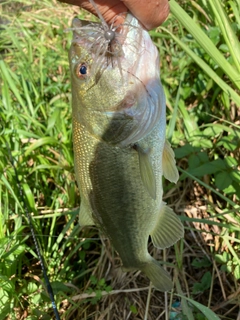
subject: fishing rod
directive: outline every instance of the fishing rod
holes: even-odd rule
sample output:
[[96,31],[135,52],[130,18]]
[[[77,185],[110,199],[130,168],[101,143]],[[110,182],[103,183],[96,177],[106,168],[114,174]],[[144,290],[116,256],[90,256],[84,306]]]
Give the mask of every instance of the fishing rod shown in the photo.
[[11,164],[13,168],[15,174],[17,186],[19,191],[19,194],[24,206],[24,210],[25,210],[29,225],[31,233],[36,250],[38,258],[39,259],[44,278],[48,294],[51,301],[56,320],[61,320],[60,317],[57,306],[56,305],[54,295],[50,281],[48,276],[43,257],[41,254],[39,244],[38,244],[32,221],[32,218],[29,212],[25,197],[24,198],[23,189],[20,182],[16,166],[15,167],[14,161],[10,148],[8,144],[5,145],[7,145],[10,161]]

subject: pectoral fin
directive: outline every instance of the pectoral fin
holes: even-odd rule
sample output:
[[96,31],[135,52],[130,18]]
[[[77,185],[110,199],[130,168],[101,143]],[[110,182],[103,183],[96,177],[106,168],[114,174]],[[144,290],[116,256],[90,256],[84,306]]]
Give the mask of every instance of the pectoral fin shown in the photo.
[[82,202],[80,206],[79,217],[79,222],[80,226],[86,226],[91,225],[91,226],[95,225],[94,221],[93,221],[91,209],[83,202]]
[[164,202],[163,204],[159,214],[158,220],[154,229],[151,234],[151,238],[153,243],[155,247],[163,249],[168,247],[172,245],[178,241],[179,239],[183,237],[184,233],[184,229],[182,224],[180,220],[176,214],[174,213],[172,209],[168,207]]
[[138,151],[139,161],[140,172],[142,181],[146,189],[154,200],[156,199],[156,181],[151,161],[149,153],[150,153],[149,150],[146,151],[137,144],[133,147]]
[[165,142],[162,159],[163,170],[163,174],[166,179],[170,181],[175,183],[177,182],[179,178],[179,174],[176,165],[175,156],[170,144],[167,140]]

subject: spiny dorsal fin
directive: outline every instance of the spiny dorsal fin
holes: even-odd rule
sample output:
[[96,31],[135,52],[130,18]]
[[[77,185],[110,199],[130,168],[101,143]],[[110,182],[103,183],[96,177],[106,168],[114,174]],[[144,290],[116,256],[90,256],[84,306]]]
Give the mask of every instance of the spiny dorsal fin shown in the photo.
[[170,144],[167,140],[165,142],[162,159],[163,174],[165,178],[171,182],[177,183],[175,182],[177,182],[179,178],[179,174],[176,165],[175,156]]
[[158,219],[155,227],[151,234],[151,238],[154,245],[156,247],[161,249],[166,248],[172,245],[178,241],[179,239],[183,237],[184,233],[184,229],[182,224],[180,220],[176,214],[174,213],[172,209],[168,207],[165,203],[162,203],[162,204]]
[[137,144],[135,144],[134,147],[137,150],[139,158],[139,165],[142,182],[152,198],[155,200],[156,198],[156,181],[151,161],[150,156],[150,150],[145,150]]

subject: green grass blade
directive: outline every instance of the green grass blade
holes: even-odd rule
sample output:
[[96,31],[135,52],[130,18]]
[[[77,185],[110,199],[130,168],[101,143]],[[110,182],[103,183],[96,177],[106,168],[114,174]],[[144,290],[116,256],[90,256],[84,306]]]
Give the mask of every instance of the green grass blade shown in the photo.
[[185,299],[197,308],[205,315],[208,320],[220,320],[220,318],[211,310],[205,306],[197,302],[192,299],[186,297],[178,294],[175,295],[178,296],[182,298],[183,299]]
[[[240,106],[240,96],[223,80],[215,73],[209,65],[192,51],[186,44],[173,34],[167,29],[163,27],[161,27],[162,30],[167,33],[171,35],[171,36],[192,58],[215,82],[222,88],[222,90],[228,94],[231,99],[239,106]],[[240,84],[239,82],[239,86],[240,88]]]
[[28,155],[34,150],[40,147],[41,146],[48,145],[46,146],[50,145],[54,145],[58,144],[58,140],[54,139],[56,138],[50,137],[43,137],[45,138],[41,138],[36,141],[31,145],[28,147],[25,153],[26,157]]
[[12,75],[10,73],[10,69],[8,69],[4,61],[2,59],[0,62],[0,69],[2,72],[3,77],[4,77],[13,93],[24,110],[25,108],[25,104],[16,85],[15,82],[15,80],[13,80]]
[[21,204],[22,203],[20,203],[18,198],[10,184],[5,177],[3,173],[0,178],[5,185],[8,190],[9,190],[17,204],[21,209],[23,212],[23,208]]
[[[220,223],[213,220],[208,219],[198,218],[190,218],[186,216],[181,216],[179,217],[182,222],[186,221],[191,222],[195,222],[207,224],[229,229],[232,231],[239,231],[239,226],[235,226],[231,224],[225,223]],[[215,217],[217,217],[216,213],[214,216]]]
[[[239,73],[240,71],[240,45],[239,40],[236,35],[225,12],[221,3],[219,0],[210,0],[209,3],[214,13],[215,17],[222,32],[224,38],[234,62]],[[237,80],[240,81],[240,79]]]
[[[231,66],[231,65],[224,57],[204,32],[194,21],[181,7],[175,0],[171,0],[170,5],[171,11],[173,14],[187,30],[191,33],[194,38],[198,43],[208,54],[224,71],[229,77],[232,81],[236,88],[240,89],[240,76],[238,71]],[[219,82],[218,83],[222,88],[224,81],[221,81],[221,86]],[[207,64],[205,64],[204,69],[207,67],[209,68]]]
[[32,117],[33,115],[34,117],[34,109],[31,99],[26,83],[26,82],[23,77],[21,77],[22,79],[22,86],[24,91],[24,95],[27,101],[28,105],[28,109],[30,112]]
[[228,1],[229,5],[230,5],[235,17],[237,24],[240,25],[240,5],[239,8],[237,8],[237,4],[233,1]]
[[35,201],[34,196],[31,189],[28,184],[24,183],[22,183],[22,187],[25,195],[25,199],[26,199],[30,209],[33,211],[35,211]]
[[178,279],[176,279],[176,285],[177,291],[179,294],[177,295],[181,296],[181,302],[182,308],[184,315],[186,315],[188,320],[194,320],[194,317],[191,309],[188,304],[185,296],[183,296],[183,293]]
[[179,86],[177,93],[177,95],[175,100],[173,112],[170,120],[169,123],[167,135],[167,139],[171,142],[171,137],[172,139],[173,134],[177,119],[177,114],[178,108],[180,97],[181,89],[181,85],[184,78],[184,76],[185,70],[184,70],[181,75]]

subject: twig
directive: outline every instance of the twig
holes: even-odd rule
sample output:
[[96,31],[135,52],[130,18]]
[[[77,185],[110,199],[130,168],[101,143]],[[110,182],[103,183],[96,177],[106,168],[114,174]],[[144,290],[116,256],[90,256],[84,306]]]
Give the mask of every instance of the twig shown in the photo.
[[145,311],[144,320],[147,320],[148,319],[148,315],[150,303],[152,288],[152,283],[150,282],[148,293],[146,305]]
[[[133,292],[144,291],[149,289],[149,286],[147,287],[133,289],[117,290],[113,290],[109,292],[105,291],[103,291],[101,292],[102,296],[111,295],[122,293],[128,293]],[[96,296],[96,294],[97,293],[93,292],[89,294],[87,293],[82,293],[84,294],[77,295],[73,297],[72,298],[73,301],[87,299],[87,298],[91,298]],[[67,300],[65,300],[61,303],[67,302]]]
[[214,269],[214,265],[212,271],[212,276],[210,289],[209,294],[208,304],[208,308],[210,308],[211,304],[213,290],[214,278],[214,272],[215,274]]
[[223,297],[225,301],[227,300],[225,290],[224,291],[224,286],[222,282],[222,277],[221,279],[220,273],[217,267],[215,260],[213,258],[213,264],[217,274],[219,281]]
[[[169,319],[168,310],[168,299],[167,292],[164,292],[164,296],[165,308],[165,320],[168,320]],[[163,261],[166,262],[166,249],[164,249],[163,252]],[[166,269],[166,266],[164,266],[164,269]]]

